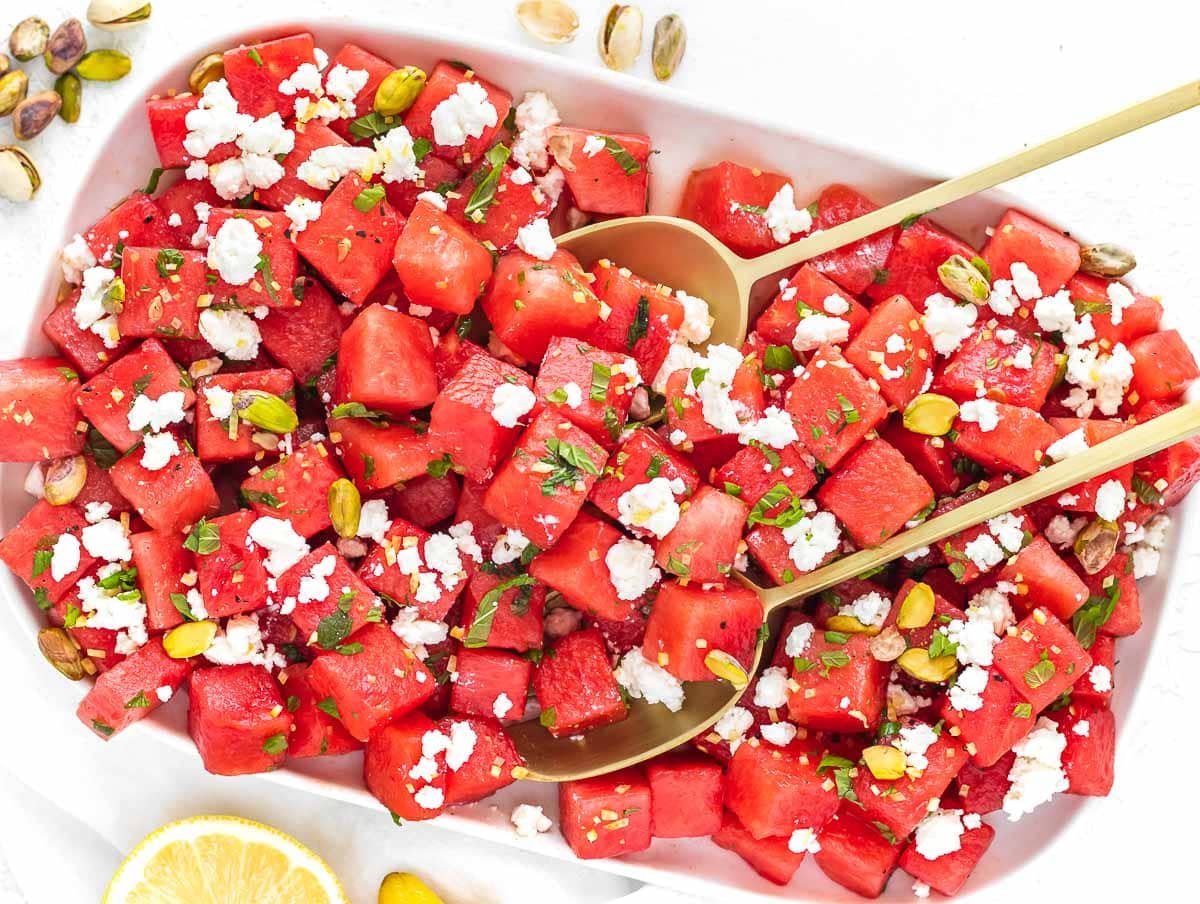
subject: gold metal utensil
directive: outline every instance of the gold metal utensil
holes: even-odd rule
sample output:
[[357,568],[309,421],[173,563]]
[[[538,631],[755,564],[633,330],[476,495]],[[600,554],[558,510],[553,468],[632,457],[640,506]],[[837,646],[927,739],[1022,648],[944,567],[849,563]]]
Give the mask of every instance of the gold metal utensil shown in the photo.
[[[861,550],[777,588],[763,588],[745,581],[762,599],[765,619],[788,606],[920,548],[934,544],[979,523],[1063,491],[1079,483],[1200,433],[1200,402],[1191,402],[1016,482],[1004,486],[907,531],[901,532],[877,547]],[[511,726],[508,730],[524,760],[531,780],[559,782],[584,778],[630,766],[670,750],[703,732],[736,704],[742,692],[725,681],[685,682],[685,706],[674,714],[661,705],[634,701],[625,720],[590,731],[578,739],[553,738],[535,719]],[[759,643],[750,675],[758,669],[765,643]]]
[[[936,209],[1200,104],[1200,81],[1195,81],[963,176],[953,179],[750,261],[733,254],[700,226],[679,218],[656,216],[617,219],[589,226],[557,239],[587,266],[606,257],[655,282],[682,289],[707,301],[716,320],[711,341],[741,346],[751,318],[750,298],[755,282],[917,215]],[[1191,403],[1021,480],[1008,485],[894,537],[879,546],[854,553],[789,584],[771,589],[757,587],[766,617],[817,592],[998,515],[1062,491],[1082,481],[1200,433],[1200,403]],[[556,782],[590,777],[633,765],[678,746],[708,728],[736,703],[741,692],[724,681],[686,683],[686,703],[679,713],[672,713],[663,706],[634,701],[625,720],[591,731],[579,739],[554,738],[534,719],[508,729],[527,765],[529,779]],[[757,668],[764,644],[759,645],[751,675]]]

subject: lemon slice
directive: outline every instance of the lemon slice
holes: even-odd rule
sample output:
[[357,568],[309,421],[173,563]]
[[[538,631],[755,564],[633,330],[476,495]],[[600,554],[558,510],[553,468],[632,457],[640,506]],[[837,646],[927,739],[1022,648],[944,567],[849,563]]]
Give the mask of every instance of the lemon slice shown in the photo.
[[166,824],[142,840],[119,867],[104,895],[103,904],[333,904],[348,904],[348,899],[332,870],[320,857],[292,837],[266,825],[233,816],[200,816]]

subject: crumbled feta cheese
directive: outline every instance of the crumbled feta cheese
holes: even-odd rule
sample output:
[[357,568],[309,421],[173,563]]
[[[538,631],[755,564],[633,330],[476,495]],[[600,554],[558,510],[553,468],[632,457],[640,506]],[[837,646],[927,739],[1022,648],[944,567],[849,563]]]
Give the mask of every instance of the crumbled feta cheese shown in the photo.
[[444,641],[448,635],[449,627],[445,623],[420,618],[420,610],[415,607],[400,607],[391,625],[393,633],[403,641],[419,658],[424,659],[427,654],[426,648]]
[[533,178],[529,171],[521,166],[517,166],[508,177],[509,181],[513,184],[518,185],[527,185],[532,184]]
[[678,522],[681,510],[675,496],[683,491],[679,486],[683,483],[678,478],[671,480],[660,476],[634,486],[621,495],[618,500],[619,520],[627,526],[645,530],[660,539],[666,536]]
[[841,318],[815,313],[801,319],[796,328],[792,344],[797,351],[813,351],[824,344],[838,344],[847,341],[849,330],[849,322]]
[[310,186],[327,191],[350,172],[371,174],[379,168],[379,156],[373,148],[332,145],[314,149],[307,159],[297,168],[297,177]]
[[1104,521],[1117,522],[1125,508],[1126,492],[1124,485],[1118,480],[1110,479],[1101,485],[1096,492],[1095,501],[1095,512]]
[[814,626],[810,623],[804,622],[793,627],[785,641],[785,653],[790,658],[794,658],[803,654],[807,649],[815,632]]
[[798,828],[793,831],[789,837],[788,844],[789,851],[798,854],[810,853],[815,854],[821,852],[821,846],[818,840],[816,830],[809,828]]
[[1010,786],[1003,800],[1003,809],[1010,821],[1016,821],[1050,799],[1057,793],[1068,790],[1069,783],[1060,761],[1066,745],[1066,738],[1059,733],[1057,723],[1045,717],[1041,717],[1032,731],[1012,748],[1017,756],[1008,775]]
[[544,261],[549,261],[554,255],[557,249],[555,241],[550,232],[548,219],[540,217],[528,224],[519,228],[517,233],[516,244],[521,250],[535,258]]
[[988,534],[980,534],[965,545],[964,554],[980,571],[986,572],[1005,559],[1004,551],[992,536]]
[[1078,736],[1083,737],[1088,737],[1090,734],[1090,723],[1086,720],[1082,720],[1072,725],[1072,732]]
[[516,108],[514,118],[517,134],[512,145],[512,158],[523,167],[542,172],[549,166],[547,129],[561,123],[561,118],[554,104],[543,91],[528,92]]
[[1092,667],[1088,674],[1088,679],[1093,688],[1096,692],[1101,694],[1111,692],[1113,685],[1111,669],[1103,665],[1097,664]]
[[790,241],[792,236],[808,232],[812,227],[812,218],[807,209],[795,207],[794,190],[789,182],[780,188],[770,202],[764,215],[767,225],[777,243],[784,244]]
[[771,405],[766,409],[762,418],[743,425],[738,434],[739,442],[746,445],[761,443],[776,449],[784,449],[799,440],[790,413]]
[[891,600],[879,593],[873,591],[861,595],[848,605],[841,606],[838,615],[854,617],[860,624],[869,627],[878,627],[882,625],[891,609]]
[[519,530],[509,528],[497,538],[491,556],[492,563],[499,565],[505,565],[518,560],[531,541]]
[[953,299],[939,293],[935,293],[926,299],[924,316],[922,320],[923,328],[931,338],[934,349],[938,354],[949,356],[959,348],[964,340],[971,334],[978,315],[978,308],[972,304],[960,304]]
[[250,115],[238,112],[236,101],[229,92],[226,80],[222,78],[214,81],[205,86],[196,106],[185,115],[185,124],[188,130],[183,142],[184,149],[191,157],[199,159],[206,157],[218,145],[235,141],[252,123],[254,119]]
[[675,297],[684,307],[684,318],[678,330],[678,338],[689,343],[698,344],[705,342],[709,339],[714,318],[710,314],[709,305],[702,299],[690,295],[683,290],[676,290]]
[[86,503],[84,508],[85,518],[89,524],[96,524],[108,518],[112,509],[112,504],[108,502],[91,501]]
[[245,218],[232,218],[225,221],[210,242],[207,253],[207,263],[210,268],[216,270],[223,280],[233,285],[245,285],[253,279],[258,269],[263,244],[253,224]]
[[1074,304],[1068,292],[1059,292],[1054,295],[1040,298],[1034,306],[1034,316],[1041,330],[1045,332],[1059,332],[1066,333],[1076,326],[1076,313]]
[[963,811],[959,809],[947,810],[940,809],[924,818],[916,829],[914,838],[916,851],[927,860],[932,861],[961,849],[961,837],[964,832],[964,827],[961,819]]
[[847,313],[850,309],[850,304],[846,299],[837,294],[831,294],[823,300],[822,306],[825,312],[832,315],[839,316]]
[[141,432],[148,428],[154,432],[162,431],[172,424],[180,422],[184,419],[185,397],[183,391],[173,390],[164,393],[156,399],[151,399],[145,392],[136,396],[127,414],[127,424],[131,432]]
[[509,718],[516,706],[506,693],[502,692],[497,696],[493,702],[492,711],[494,716],[498,719],[503,720]]
[[269,668],[284,668],[287,663],[286,657],[277,652],[273,644],[265,644],[257,615],[235,615],[228,619],[223,629],[219,630],[208,649],[203,654],[205,659],[217,665],[230,665],[248,663]]
[[1033,365],[1032,346],[1024,345],[1012,357],[1012,368],[1020,370],[1031,370]]
[[1113,325],[1119,325],[1123,322],[1123,311],[1137,301],[1134,295],[1124,284],[1115,281],[1109,283],[1106,289],[1106,293],[1110,306],[1110,320]]
[[[1013,285],[1010,280],[998,279],[992,285],[988,300],[988,306],[995,313],[1002,316],[1010,316],[1015,313],[1019,306],[1019,302],[1013,290]],[[1001,339],[1006,345],[1012,341]]]
[[106,519],[84,527],[81,533],[82,546],[92,556],[110,562],[123,562],[132,558],[132,550],[125,527],[118,520]]
[[233,392],[218,386],[205,386],[203,392],[212,418],[218,420],[224,420],[232,416],[233,406]]
[[640,647],[636,647],[624,655],[614,673],[615,680],[635,699],[645,699],[649,704],[661,703],[673,712],[680,711],[684,702],[684,693],[682,685],[676,677],[658,665],[645,658]]
[[582,149],[582,153],[589,158],[594,156],[607,148],[604,137],[597,135],[589,135],[585,141]]
[[462,82],[457,87],[456,92],[439,103],[432,112],[431,119],[435,143],[445,147],[462,147],[467,139],[481,137],[486,129],[498,125],[497,109],[489,101],[486,89],[477,82]]
[[704,358],[689,347],[684,343],[676,343],[670,346],[666,357],[658,372],[651,381],[651,389],[660,394],[664,394],[669,376],[679,370],[689,370],[698,366],[703,366]]
[[301,577],[297,597],[299,603],[306,603],[324,601],[328,599],[331,589],[326,579],[332,575],[337,566],[337,558],[333,555],[327,555],[312,565],[308,574]]
[[414,148],[413,138],[405,126],[397,126],[375,140],[374,145],[378,158],[382,181],[389,183],[410,182],[420,182],[424,176],[424,172],[417,164]]
[[1010,275],[1015,293],[1024,301],[1028,301],[1041,298],[1043,293],[1039,283],[1037,274],[1022,261],[1014,261],[1010,266]]
[[1023,520],[1009,512],[986,521],[988,529],[1007,553],[1016,553],[1021,549],[1025,541],[1025,533]]
[[142,452],[140,463],[145,470],[157,471],[167,466],[171,458],[179,454],[181,450],[174,435],[168,432],[149,434],[144,437],[142,444]]
[[385,541],[387,532],[392,525],[385,500],[379,499],[373,499],[362,503],[360,513],[358,529],[356,533],[357,537],[370,539],[381,544]]
[[956,682],[949,690],[949,703],[953,708],[962,712],[973,712],[983,707],[982,695],[988,686],[989,676],[986,670],[976,665],[970,665],[958,674]]
[[552,821],[544,815],[542,807],[528,804],[519,804],[511,813],[510,820],[517,835],[521,837],[532,837],[539,833],[548,832],[552,827]]
[[760,675],[756,684],[753,700],[754,705],[770,709],[781,709],[787,705],[788,691],[788,673],[783,667],[772,667],[764,670]]
[[230,360],[239,361],[250,361],[257,357],[261,338],[259,327],[252,318],[242,311],[234,309],[222,309],[206,308],[199,315],[199,327],[202,337],[219,353]]
[[739,742],[754,725],[754,717],[750,711],[740,706],[734,706],[714,724],[713,730],[722,739],[729,742]]
[[423,201],[444,212],[448,209],[446,198],[437,191],[427,191],[420,192],[417,196],[417,201]]
[[252,122],[243,131],[236,141],[238,147],[247,154],[274,157],[290,153],[294,149],[295,133],[286,127],[279,113],[273,112],[267,116]]
[[655,564],[655,552],[651,546],[638,540],[623,537],[608,550],[605,556],[605,562],[609,572],[611,582],[617,593],[618,598],[625,600],[638,600],[661,580],[662,572]]
[[687,434],[682,430],[676,429],[671,431],[668,438],[670,443],[675,446],[680,446],[687,441]]
[[343,101],[353,101],[366,85],[370,74],[365,70],[351,69],[341,64],[336,64],[326,76],[325,89],[329,94]]
[[735,376],[742,362],[741,351],[728,345],[719,344],[710,346],[698,366],[704,377],[696,386],[696,379],[689,379],[684,386],[686,394],[700,398],[703,420],[723,434],[738,433],[742,426],[739,414],[746,412],[745,407],[734,401],[730,396]]
[[995,430],[999,423],[999,409],[997,403],[989,399],[976,399],[965,402],[960,406],[959,417],[964,422],[978,424],[980,431],[986,433]]
[[1061,461],[1085,451],[1089,448],[1085,435],[1084,429],[1081,427],[1059,438],[1046,449],[1046,455],[1055,461]]
[[444,803],[444,794],[443,790],[432,785],[425,785],[413,795],[414,801],[422,808],[428,810],[436,810],[441,808]]
[[131,595],[121,591],[119,587],[108,589],[101,587],[96,578],[104,579],[120,571],[120,566],[113,564],[101,568],[95,577],[90,576],[81,579],[76,587],[82,612],[86,614],[86,626],[120,632],[118,640],[126,654],[133,652],[148,640],[146,625],[147,608],[140,595]]
[[58,536],[51,549],[50,575],[53,581],[61,581],[79,567],[81,543],[75,535],[68,533],[63,533]]
[[544,174],[536,177],[537,190],[541,191],[545,197],[549,200],[551,208],[556,207],[566,182],[565,174],[561,167],[554,165]]
[[929,763],[925,753],[937,742],[937,735],[929,725],[922,723],[917,723],[913,725],[902,727],[892,743],[905,754],[907,766],[912,769],[922,771],[928,768]]
[[887,338],[885,342],[885,352],[893,354],[903,352],[907,346],[904,337],[898,333],[892,333]]
[[302,91],[316,95],[323,90],[319,68],[312,63],[302,63],[293,73],[278,84],[277,89],[279,93],[288,96],[293,96]]
[[795,524],[783,529],[784,540],[789,544],[789,557],[799,571],[808,572],[818,567],[827,556],[838,549],[841,538],[841,531],[834,516],[828,512],[821,511],[802,517]]
[[277,578],[306,556],[310,548],[303,537],[296,533],[290,521],[269,516],[260,516],[251,525],[248,531],[248,539],[261,546],[269,552],[264,564],[269,573]]
[[583,401],[582,389],[576,382],[569,382],[561,387],[565,395],[565,404],[569,407],[573,409],[579,408]]
[[65,280],[72,285],[80,284],[84,271],[96,266],[97,261],[90,247],[80,234],[76,233],[72,239],[62,250],[60,255],[62,272]]
[[517,427],[520,419],[535,407],[536,398],[531,390],[523,384],[502,382],[494,390],[492,396],[493,408],[491,414],[493,420],[501,426],[512,428]]
[[463,521],[450,526],[446,531],[454,540],[461,555],[466,556],[477,562],[482,562],[482,550],[473,533],[474,528],[472,521]]
[[1078,534],[1087,523],[1085,518],[1079,518],[1074,521],[1063,515],[1056,515],[1051,520],[1043,532],[1047,540],[1053,545],[1060,548],[1074,543]]
[[1018,335],[1015,329],[1009,328],[1002,328],[995,331],[996,338],[1002,343],[1006,345],[1012,345],[1016,340]]
[[919,899],[926,899],[930,897],[931,887],[926,883],[919,881],[914,881],[912,888],[913,896]]
[[88,330],[101,338],[106,348],[116,349],[120,338],[116,316],[108,313],[104,308],[104,298],[115,277],[114,271],[108,267],[96,266],[83,271],[80,298],[76,301],[73,311],[75,323],[82,330]]
[[789,722],[783,721],[764,725],[760,729],[761,738],[776,746],[785,747],[793,741],[798,733],[797,726]]
[[322,202],[300,196],[298,196],[284,206],[283,211],[290,221],[290,232],[293,238],[306,229],[309,224],[319,219],[322,213]]

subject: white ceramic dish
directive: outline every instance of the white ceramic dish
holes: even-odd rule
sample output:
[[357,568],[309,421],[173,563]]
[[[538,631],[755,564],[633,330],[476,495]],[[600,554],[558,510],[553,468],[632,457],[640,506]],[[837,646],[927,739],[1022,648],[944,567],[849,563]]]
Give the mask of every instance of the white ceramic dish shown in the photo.
[[[930,176],[907,166],[775,123],[759,121],[680,96],[663,87],[530,50],[412,26],[350,24],[345,17],[279,23],[180,50],[178,63],[153,85],[160,91],[185,85],[187,70],[200,55],[248,40],[312,29],[322,47],[332,50],[351,40],[397,62],[427,66],[439,58],[464,59],[519,98],[525,90],[547,89],[568,123],[650,133],[659,152],[652,160],[651,213],[673,213],[689,170],[726,157],[790,175],[802,200],[832,181],[847,181],[879,201],[895,199],[928,184]],[[58,286],[57,250],[75,233],[97,219],[121,195],[142,183],[157,161],[139,102],[113,125],[112,138],[84,154],[80,184],[89,190],[77,196],[63,236],[46,236],[46,252],[32,273],[41,274],[40,304],[10,307],[9,327],[0,338],[0,359],[49,351],[39,327]],[[727,898],[740,893],[773,900],[856,901],[861,899],[828,881],[814,864],[805,864],[790,885],[783,889],[758,877],[741,859],[706,840],[659,840],[647,851],[616,860],[589,861],[594,867],[693,894]],[[1062,796],[1016,827],[1003,826],[994,814],[988,820],[999,829],[997,839],[958,900],[1004,896],[1004,877],[1018,870],[1048,869],[1045,853],[1061,841],[1082,809],[1106,806],[1105,802]],[[1137,696],[1135,690],[1157,633],[1175,550],[1186,538],[1177,530],[1159,577],[1141,585],[1146,624],[1137,636],[1122,643],[1119,682],[1124,689],[1115,703],[1119,726],[1125,725]],[[518,844],[506,817],[518,802],[539,803],[556,816],[556,793],[553,787],[519,782],[486,801],[439,818],[439,826],[504,844]],[[306,760],[265,777],[269,780],[377,810],[379,805],[362,786],[359,755],[327,760]],[[983,243],[983,228],[1015,201],[997,192],[958,203],[935,216],[939,222],[977,246]],[[27,468],[19,464],[0,467],[0,530],[9,530],[31,505],[21,488]],[[43,619],[20,580],[2,568],[0,590],[31,645]],[[195,752],[186,730],[184,705],[176,702],[133,730],[151,732],[167,743]],[[87,689],[85,684],[66,685],[48,668],[44,674],[46,705],[73,705]],[[574,857],[556,832],[519,842],[522,848],[561,858]],[[910,884],[902,874],[892,880],[883,900],[911,900]],[[1086,234],[1088,223],[1070,223],[1076,234]],[[381,811],[380,833],[394,831]]]

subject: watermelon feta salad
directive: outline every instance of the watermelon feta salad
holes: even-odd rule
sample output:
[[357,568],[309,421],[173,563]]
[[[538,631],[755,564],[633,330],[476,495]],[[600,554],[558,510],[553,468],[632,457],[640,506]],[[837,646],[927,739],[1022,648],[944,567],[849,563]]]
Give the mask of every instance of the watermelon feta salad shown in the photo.
[[[276,769],[292,758],[362,754],[364,783],[397,820],[425,820],[521,779],[524,767],[503,726],[528,714],[555,736],[573,737],[625,718],[630,699],[679,710],[691,683],[748,668],[760,637],[761,603],[734,575],[781,584],[1173,408],[1199,371],[1178,332],[1160,327],[1161,303],[1130,288],[1067,234],[1010,209],[977,250],[923,217],[807,262],[782,282],[741,348],[706,344],[712,322],[705,302],[604,260],[586,269],[554,237],[593,218],[646,211],[651,137],[566,124],[545,92],[516,98],[461,63],[439,61],[401,113],[376,112],[376,92],[398,63],[350,43],[330,58],[306,32],[227,51],[223,76],[196,93],[152,96],[145,108],[162,169],[64,247],[62,293],[42,327],[55,352],[0,363],[0,459],[28,463],[29,511],[0,543],[0,555],[47,617],[40,646],[64,675],[95,678],[77,713],[86,728],[107,741],[186,690],[189,730],[207,770],[228,776]],[[791,612],[741,703],[690,745],[637,768],[560,786],[559,830],[581,859],[644,851],[654,839],[708,836],[772,882],[786,884],[809,854],[833,881],[876,897],[899,866],[921,894],[958,892],[1004,822],[1022,820],[1058,794],[1106,795],[1113,784],[1117,643],[1141,625],[1138,580],[1155,573],[1173,507],[1200,478],[1200,442],[1188,441],[970,530],[805,601]],[[805,207],[788,177],[724,161],[692,173],[679,209],[741,254],[756,255],[875,208],[849,185],[828,185]],[[550,829],[539,807],[519,806],[512,821],[522,835]]]

